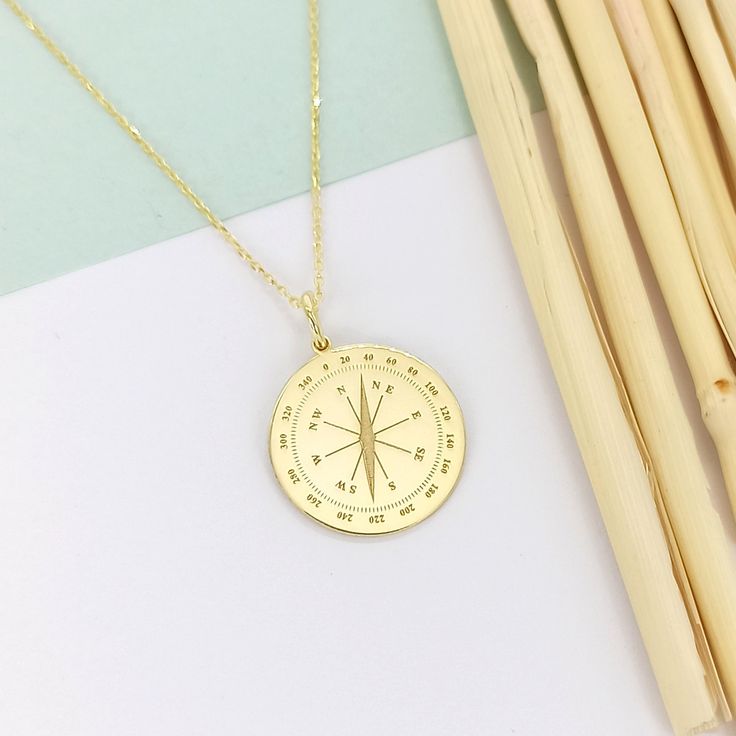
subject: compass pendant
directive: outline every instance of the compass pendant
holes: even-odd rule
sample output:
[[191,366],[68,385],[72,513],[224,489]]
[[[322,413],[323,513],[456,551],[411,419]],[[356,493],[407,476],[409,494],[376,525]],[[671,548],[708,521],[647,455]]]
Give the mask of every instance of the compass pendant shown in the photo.
[[383,534],[400,530],[426,519],[448,498],[459,476],[465,453],[465,432],[460,406],[446,383],[431,367],[407,353],[383,346],[361,345],[325,350],[314,357],[288,381],[277,402],[271,424],[270,454],[276,477],[295,505],[321,524],[343,532],[365,535]]

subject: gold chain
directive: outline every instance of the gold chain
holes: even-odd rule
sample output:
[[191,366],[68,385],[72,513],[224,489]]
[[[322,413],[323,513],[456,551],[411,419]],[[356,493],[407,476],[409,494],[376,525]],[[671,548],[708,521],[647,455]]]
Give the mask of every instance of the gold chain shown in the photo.
[[311,87],[311,186],[314,286],[314,294],[307,297],[295,295],[259,262],[181,177],[155,148],[145,139],[136,126],[125,117],[84,74],[15,0],[2,0],[8,7],[43,44],[48,50],[89,93],[116,121],[177,187],[180,191],[223,237],[250,268],[287,300],[293,307],[314,310],[322,300],[324,284],[324,267],[321,214],[320,149],[320,115],[321,99],[319,95],[319,29],[318,0],[309,0],[309,16]]

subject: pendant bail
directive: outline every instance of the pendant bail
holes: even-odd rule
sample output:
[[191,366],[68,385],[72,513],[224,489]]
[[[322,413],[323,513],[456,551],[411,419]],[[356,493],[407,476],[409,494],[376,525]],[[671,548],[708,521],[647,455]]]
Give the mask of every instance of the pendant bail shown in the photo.
[[313,334],[312,346],[317,353],[321,353],[327,351],[331,346],[331,342],[323,333],[319,317],[317,300],[313,292],[308,291],[303,294],[301,301],[303,310],[306,316]]

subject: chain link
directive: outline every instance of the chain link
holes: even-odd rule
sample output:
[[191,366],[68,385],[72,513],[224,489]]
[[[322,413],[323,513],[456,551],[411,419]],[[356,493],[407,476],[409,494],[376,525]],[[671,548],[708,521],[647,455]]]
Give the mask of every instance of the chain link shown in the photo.
[[318,306],[323,297],[324,275],[324,262],[322,238],[322,222],[320,166],[320,114],[322,101],[320,95],[319,29],[318,0],[309,0],[310,67],[311,95],[311,189],[312,215],[314,288],[314,297]]
[[[304,297],[293,293],[260,263],[180,176],[164,158],[140,132],[106,97],[15,0],[2,0],[47,49],[128,134],[143,151],[220,234],[250,268],[294,307],[305,309]],[[320,110],[322,101],[319,95],[319,25],[318,0],[309,0],[310,69],[311,89],[311,192],[314,278],[314,308],[322,301],[324,287],[324,262],[322,238],[322,221],[320,166]]]

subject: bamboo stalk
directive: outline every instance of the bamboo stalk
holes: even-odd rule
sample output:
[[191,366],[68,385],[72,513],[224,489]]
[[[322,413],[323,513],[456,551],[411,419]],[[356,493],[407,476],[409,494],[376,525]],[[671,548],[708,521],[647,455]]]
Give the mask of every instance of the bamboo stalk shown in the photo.
[[[685,410],[681,402],[627,230],[585,100],[556,24],[546,0],[509,0],[508,4],[527,47],[535,60],[566,179],[593,275],[625,382],[663,497],[662,518],[668,519],[670,505],[688,508],[696,501],[709,508],[708,483]],[[707,640],[703,634],[699,615],[685,567],[678,566],[678,552],[673,541],[675,569],[698,639],[711,688],[690,686],[675,703],[685,712],[670,714],[679,732],[687,733],[712,719],[711,691],[717,695],[724,718],[731,718]]]
[[537,144],[525,94],[504,42],[493,5],[485,0],[438,0],[455,58],[527,288],[565,404],[582,453],[643,638],[669,712],[677,721],[678,734],[713,725],[715,707],[692,709],[691,692],[703,694],[703,670],[683,601],[672,571],[667,542],[661,526],[629,413],[621,402],[618,385],[586,297],[567,236],[559,216]]
[[736,73],[736,4],[731,0],[709,0],[716,23],[733,71]]
[[[694,381],[706,423],[721,454],[722,467],[733,492],[736,488],[734,476],[734,428],[736,424],[736,382],[716,324],[696,272],[669,184],[616,35],[602,0],[557,0],[558,7],[660,285]],[[692,503],[668,508],[731,709],[736,705],[736,578],[720,519],[710,504],[696,498]]]
[[706,177],[690,140],[687,128],[681,117],[677,101],[641,0],[604,0],[614,23],[631,72],[636,84],[677,204],[680,216],[701,281],[732,352],[736,343],[736,270],[730,256],[725,230]]
[[700,2],[689,0],[669,0],[674,9],[714,111],[728,153],[731,173],[736,169],[736,80],[732,69],[707,4],[704,0]]
[[[696,270],[670,188],[633,84],[605,9],[599,7],[601,0],[593,0],[581,17],[588,18],[592,13],[593,21],[584,20],[576,34],[587,58],[579,59],[591,91],[591,95],[656,274],[692,375],[705,423],[714,441],[734,510],[736,505],[736,380]],[[598,19],[600,41],[611,55],[610,63],[596,56],[596,48],[585,39],[586,26]],[[576,20],[567,0],[559,0],[560,9],[566,8],[572,25]],[[567,30],[572,37],[575,25]]]
[[678,102],[680,112],[689,130],[691,144],[697,152],[725,230],[731,259],[736,264],[736,215],[723,159],[709,104],[688,49],[683,38],[673,10],[668,0],[642,0]]

